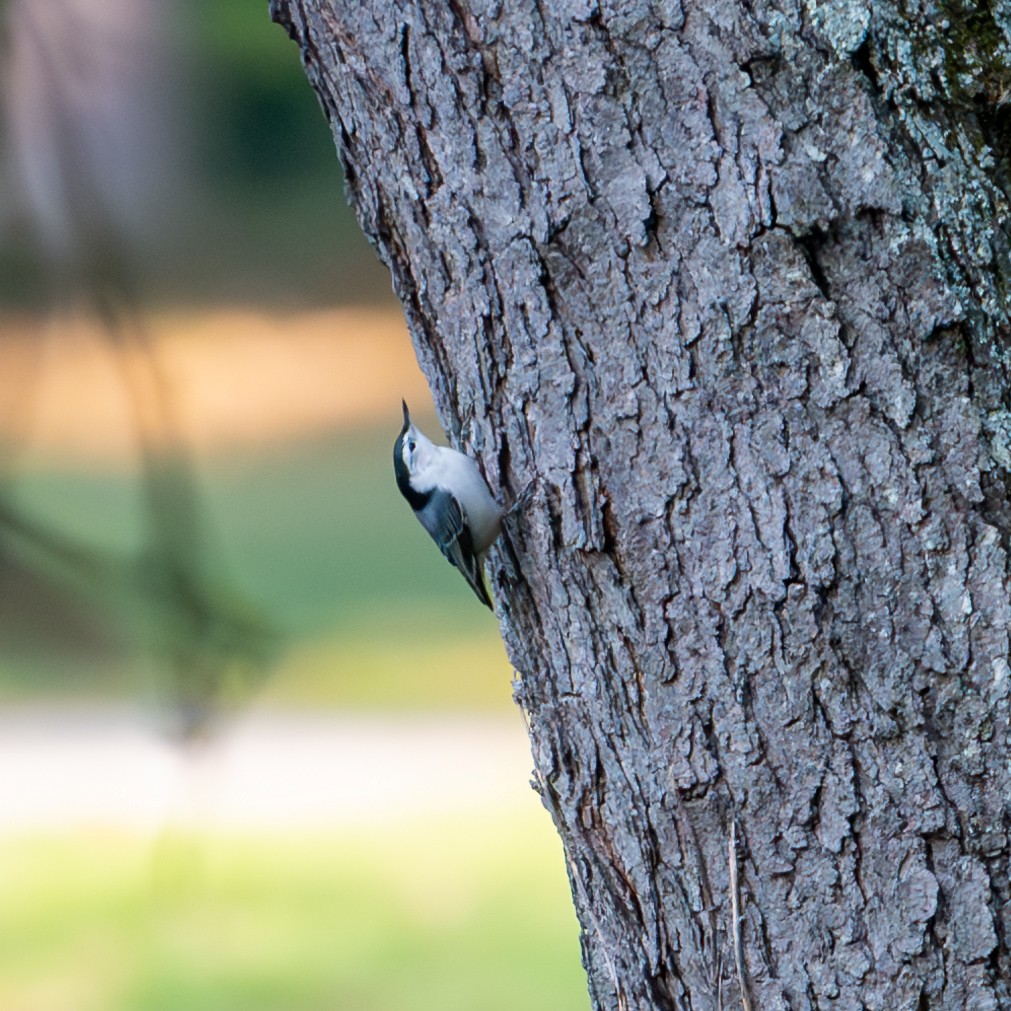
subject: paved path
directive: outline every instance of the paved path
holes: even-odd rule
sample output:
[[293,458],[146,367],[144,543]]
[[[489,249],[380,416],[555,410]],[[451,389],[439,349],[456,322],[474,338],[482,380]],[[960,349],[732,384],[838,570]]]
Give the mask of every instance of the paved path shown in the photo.
[[56,710],[45,708],[0,709],[0,833],[90,825],[113,826],[155,832],[169,823],[205,828],[345,828],[421,816],[501,814],[506,809],[528,810],[540,804],[529,787],[531,763],[528,742],[518,713],[498,716],[372,716],[294,715],[254,712],[234,722],[207,746],[185,749],[177,747],[132,712],[120,710]]

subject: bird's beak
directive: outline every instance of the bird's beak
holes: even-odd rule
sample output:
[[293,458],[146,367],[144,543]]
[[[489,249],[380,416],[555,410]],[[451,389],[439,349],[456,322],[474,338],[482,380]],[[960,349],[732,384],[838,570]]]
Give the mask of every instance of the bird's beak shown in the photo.
[[405,428],[410,426],[411,422],[410,420],[409,411],[406,401],[402,400],[403,417],[404,423]]

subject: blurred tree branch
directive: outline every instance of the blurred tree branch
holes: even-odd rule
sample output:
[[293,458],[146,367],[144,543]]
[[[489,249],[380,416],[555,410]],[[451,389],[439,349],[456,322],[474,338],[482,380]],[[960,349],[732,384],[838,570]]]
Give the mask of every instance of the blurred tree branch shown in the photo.
[[[149,227],[170,144],[165,96],[159,93],[162,58],[157,44],[158,4],[150,0],[15,0],[6,6],[5,117],[9,177],[16,182],[21,201],[7,215],[32,227],[39,264],[53,306],[82,305],[101,320],[109,350],[121,365],[124,384],[130,393],[139,446],[140,478],[146,523],[146,542],[136,558],[117,558],[82,546],[16,510],[7,492],[0,492],[0,550],[97,605],[167,662],[169,691],[184,737],[204,731],[223,705],[248,692],[265,669],[272,637],[262,617],[218,576],[194,472],[171,409],[171,395],[145,328],[132,266],[139,234]],[[11,469],[4,477],[9,487],[17,478]]]

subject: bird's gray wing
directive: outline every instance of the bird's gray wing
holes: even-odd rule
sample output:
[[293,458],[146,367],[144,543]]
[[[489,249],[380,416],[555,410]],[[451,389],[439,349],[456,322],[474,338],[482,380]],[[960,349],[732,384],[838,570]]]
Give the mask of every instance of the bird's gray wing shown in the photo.
[[491,609],[492,604],[485,585],[480,560],[475,552],[470,534],[464,522],[463,513],[457,500],[447,492],[439,490],[433,493],[429,501],[417,514],[418,518],[445,556],[463,575],[481,602]]

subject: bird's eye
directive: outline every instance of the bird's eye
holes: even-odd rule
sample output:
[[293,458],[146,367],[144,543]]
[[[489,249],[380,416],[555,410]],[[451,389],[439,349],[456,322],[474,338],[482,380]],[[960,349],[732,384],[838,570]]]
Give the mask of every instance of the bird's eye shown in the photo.
[[408,446],[409,451],[413,453],[414,452],[416,447],[416,443],[412,440],[413,441],[409,441]]

